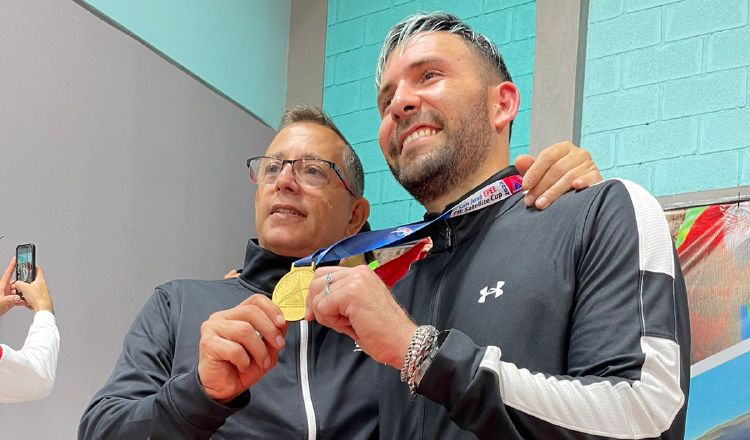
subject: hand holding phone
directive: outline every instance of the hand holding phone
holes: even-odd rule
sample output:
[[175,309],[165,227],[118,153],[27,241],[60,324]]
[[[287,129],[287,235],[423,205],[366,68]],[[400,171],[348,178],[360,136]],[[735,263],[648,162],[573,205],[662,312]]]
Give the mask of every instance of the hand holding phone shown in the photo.
[[37,266],[35,275],[36,279],[32,283],[28,283],[18,280],[14,284],[16,293],[24,298],[25,304],[30,308],[36,312],[42,310],[46,310],[54,313],[52,301],[49,291],[47,287],[44,275],[42,268]]
[[16,249],[16,280],[30,283],[34,281],[36,277],[36,268],[35,245],[31,243],[18,245]]

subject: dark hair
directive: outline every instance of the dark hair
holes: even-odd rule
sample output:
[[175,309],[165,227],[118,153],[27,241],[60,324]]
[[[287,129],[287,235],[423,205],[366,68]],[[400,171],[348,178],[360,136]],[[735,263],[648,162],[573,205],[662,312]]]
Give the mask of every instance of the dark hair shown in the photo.
[[[383,72],[389,55],[399,46],[404,50],[404,43],[420,33],[433,32],[444,32],[457,35],[463,39],[470,48],[472,48],[484,65],[483,76],[484,81],[489,84],[491,80],[499,77],[500,82],[512,82],[512,78],[502,57],[496,45],[483,35],[474,31],[471,27],[455,15],[443,12],[435,12],[429,13],[419,12],[404,19],[392,27],[386,37],[377,62],[375,81],[376,89],[380,88]],[[512,120],[509,127],[509,136],[512,129]]]
[[278,128],[279,131],[292,124],[302,122],[308,122],[317,124],[328,128],[334,132],[344,143],[345,147],[342,152],[342,167],[350,188],[357,197],[362,197],[364,190],[364,174],[363,167],[359,158],[354,149],[334,123],[330,117],[320,108],[303,104],[297,104],[286,108]]

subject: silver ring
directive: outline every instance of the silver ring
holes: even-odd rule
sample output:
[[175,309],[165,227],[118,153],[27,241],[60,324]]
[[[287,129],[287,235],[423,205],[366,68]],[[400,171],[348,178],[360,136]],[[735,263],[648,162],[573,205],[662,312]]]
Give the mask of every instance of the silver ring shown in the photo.
[[255,332],[256,336],[262,340],[263,338],[263,336],[259,331],[255,330]]
[[330,292],[329,290],[329,286],[328,284],[324,287],[323,292],[323,296],[328,296]]
[[325,281],[328,287],[329,286],[331,285],[333,281],[332,274],[333,273],[329,272],[325,275]]

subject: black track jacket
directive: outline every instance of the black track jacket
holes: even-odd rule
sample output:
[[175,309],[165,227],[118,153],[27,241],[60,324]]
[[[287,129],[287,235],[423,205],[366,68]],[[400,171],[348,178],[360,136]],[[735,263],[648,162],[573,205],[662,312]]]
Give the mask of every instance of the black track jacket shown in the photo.
[[[431,226],[429,232],[435,244],[427,258],[414,264],[407,276],[394,286],[394,293],[418,324],[431,324],[448,333],[418,386],[418,398],[411,399],[394,369],[382,369],[383,390],[380,405],[380,434],[383,439],[451,439],[466,438],[519,439],[650,438],[679,439],[683,437],[689,378],[690,338],[686,291],[665,218],[658,202],[637,184],[611,179],[582,191],[567,193],[544,211],[525,208],[521,193],[484,209]],[[516,171],[511,166],[491,179],[502,178]]]
[[373,379],[378,365],[363,352],[355,351],[355,344],[350,338],[312,322],[290,323],[286,337],[286,346],[280,353],[277,365],[253,387],[226,406],[217,403],[206,396],[197,378],[197,358],[201,324],[214,312],[234,307],[249,296],[258,292],[269,296],[281,276],[288,272],[294,259],[277,256],[249,241],[247,248],[245,265],[240,278],[220,281],[176,280],[158,287],[136,318],[125,339],[122,353],[108,382],[94,397],[83,416],[79,428],[78,439],[211,439],[369,439],[377,436],[377,384]]

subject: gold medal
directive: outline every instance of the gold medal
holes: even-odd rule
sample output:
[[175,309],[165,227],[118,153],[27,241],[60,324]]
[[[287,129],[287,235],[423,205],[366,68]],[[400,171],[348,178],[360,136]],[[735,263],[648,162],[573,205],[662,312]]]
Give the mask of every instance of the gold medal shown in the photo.
[[274,289],[272,300],[281,309],[282,313],[287,321],[298,321],[304,318],[309,285],[314,276],[314,266],[306,266],[296,267],[292,265],[291,270],[281,278]]

